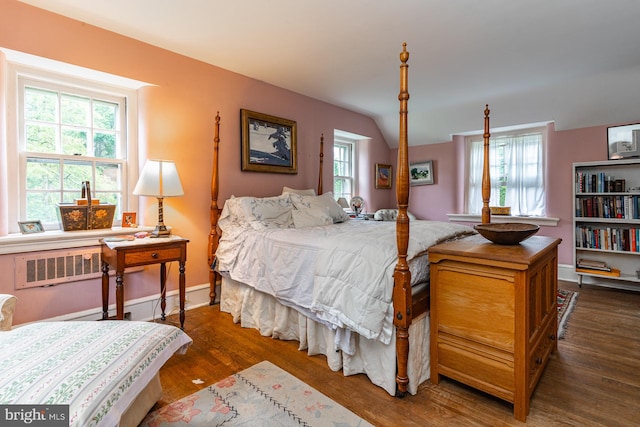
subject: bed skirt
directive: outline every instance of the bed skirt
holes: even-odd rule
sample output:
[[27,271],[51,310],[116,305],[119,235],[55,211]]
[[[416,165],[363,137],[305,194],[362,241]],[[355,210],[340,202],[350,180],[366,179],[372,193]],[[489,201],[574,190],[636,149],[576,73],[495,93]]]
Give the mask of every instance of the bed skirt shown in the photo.
[[[353,356],[334,350],[335,332],[327,327],[309,319],[294,309],[281,304],[272,296],[258,291],[248,286],[224,276],[222,280],[220,303],[220,310],[231,314],[235,323],[239,323],[243,327],[257,329],[261,335],[284,340],[298,340],[300,350],[306,350],[309,355],[321,354],[326,356],[329,368],[334,371],[342,370],[345,376],[362,373],[367,375],[372,383],[382,388],[391,395],[396,395],[396,363],[395,330],[389,345],[356,336],[356,351]],[[408,389],[409,394],[416,394],[419,385],[429,378],[430,369],[429,362],[429,317],[426,313],[413,320],[409,330],[410,354],[407,368],[409,380]]]

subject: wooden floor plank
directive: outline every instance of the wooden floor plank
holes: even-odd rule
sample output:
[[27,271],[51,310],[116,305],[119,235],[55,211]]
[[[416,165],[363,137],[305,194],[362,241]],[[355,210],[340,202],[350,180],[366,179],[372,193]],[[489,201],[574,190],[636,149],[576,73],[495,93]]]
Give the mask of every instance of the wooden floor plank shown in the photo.
[[[269,360],[377,426],[517,426],[526,425],[513,419],[513,405],[446,378],[436,386],[427,381],[419,387],[418,395],[397,399],[375,386],[363,375],[344,377],[341,372],[333,372],[327,366],[324,356],[309,356],[303,351],[299,351],[297,342],[275,340],[233,323],[230,315],[220,312],[217,305],[187,311],[185,330],[195,341],[187,354],[174,356],[161,371],[163,395],[156,408],[195,392],[217,381],[263,360]],[[640,397],[640,293],[586,285],[581,288],[570,282],[561,282],[559,287],[579,292],[576,307],[570,318],[564,339],[558,341],[558,352],[553,355],[532,398],[526,426],[637,426]],[[170,323],[178,324],[176,315],[167,318]],[[193,384],[196,379],[202,380],[204,384]]]

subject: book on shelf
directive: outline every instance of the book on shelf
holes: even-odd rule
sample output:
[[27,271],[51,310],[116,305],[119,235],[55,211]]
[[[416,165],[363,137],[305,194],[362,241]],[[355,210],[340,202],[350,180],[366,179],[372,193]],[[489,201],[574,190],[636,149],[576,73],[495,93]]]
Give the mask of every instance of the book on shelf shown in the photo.
[[606,262],[597,260],[583,259],[579,259],[577,263],[578,268],[590,269],[602,271],[610,271],[611,269]]
[[576,272],[579,273],[584,273],[598,275],[608,276],[615,277],[619,277],[620,275],[620,270],[618,269],[610,268],[610,270],[604,270],[589,268],[576,268]]

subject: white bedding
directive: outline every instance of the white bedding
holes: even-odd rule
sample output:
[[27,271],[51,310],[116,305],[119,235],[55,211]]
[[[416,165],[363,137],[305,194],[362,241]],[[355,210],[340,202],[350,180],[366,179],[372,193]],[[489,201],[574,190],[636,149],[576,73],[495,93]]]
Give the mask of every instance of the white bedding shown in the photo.
[[[294,308],[314,321],[320,322],[339,332],[336,347],[352,355],[355,350],[351,330],[366,338],[389,344],[394,330],[392,319],[393,311],[392,300],[393,272],[397,259],[395,222],[347,221],[343,223],[297,229],[287,228],[270,228],[258,230],[251,227],[225,227],[217,251],[217,270],[223,275],[274,297],[281,303]],[[413,285],[428,280],[428,266],[426,254],[428,247],[439,242],[474,232],[470,227],[445,222],[425,221],[412,221],[408,253]]]
[[175,353],[184,353],[193,340],[177,327],[147,322],[113,321],[72,321],[66,322],[40,322],[26,325],[0,334],[0,347],[2,354],[0,361],[0,404],[69,404],[69,426],[117,426],[121,416],[157,373],[164,363]]

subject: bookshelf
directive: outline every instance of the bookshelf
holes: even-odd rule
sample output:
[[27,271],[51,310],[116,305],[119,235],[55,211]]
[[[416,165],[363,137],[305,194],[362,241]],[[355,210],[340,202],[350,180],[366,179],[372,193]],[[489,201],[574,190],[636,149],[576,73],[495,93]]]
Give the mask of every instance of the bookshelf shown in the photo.
[[574,189],[574,266],[578,275],[580,287],[583,283],[640,291],[640,221],[640,159],[625,159],[596,162],[582,162],[573,164]]

